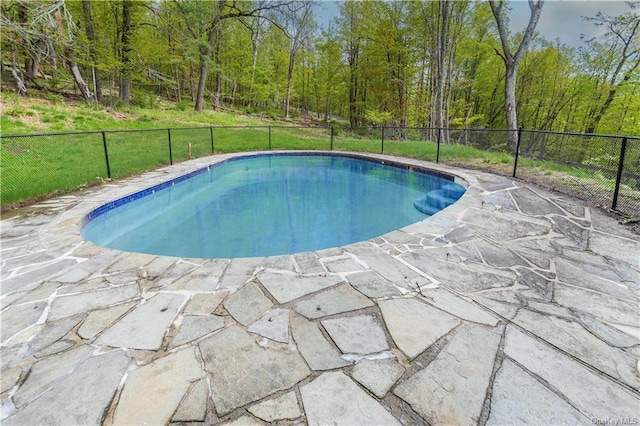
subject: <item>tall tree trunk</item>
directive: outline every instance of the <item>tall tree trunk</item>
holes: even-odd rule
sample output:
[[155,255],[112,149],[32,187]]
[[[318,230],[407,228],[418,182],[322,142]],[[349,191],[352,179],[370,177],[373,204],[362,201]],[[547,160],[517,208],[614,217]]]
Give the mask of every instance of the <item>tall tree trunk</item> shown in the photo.
[[84,20],[86,24],[85,31],[89,44],[89,53],[92,64],[92,76],[95,98],[97,102],[103,102],[102,93],[102,86],[100,77],[97,66],[98,60],[96,52],[96,46],[97,40],[93,18],[91,0],[82,0]]
[[489,4],[497,25],[502,47],[502,55],[496,48],[496,53],[502,58],[505,65],[505,112],[508,129],[511,130],[508,135],[508,143],[512,151],[515,151],[517,144],[517,133],[518,125],[516,105],[516,81],[518,68],[528,45],[534,34],[535,28],[539,19],[544,0],[529,0],[530,18],[522,39],[515,54],[512,54],[509,44],[509,33],[506,21],[506,16],[503,10],[504,0],[490,0]]
[[296,52],[297,48],[296,44],[297,42],[296,37],[291,39],[291,45],[289,55],[289,59],[287,75],[287,79],[285,101],[285,118],[289,119],[290,115],[289,109],[290,105],[291,89],[292,83]]
[[251,84],[249,90],[249,106],[252,106],[254,103],[253,95],[254,97],[254,86],[258,55],[259,51],[259,47],[258,40],[259,42],[260,31],[261,27],[260,18],[256,18],[256,27],[254,31],[252,27],[252,38],[251,36],[252,44],[252,61],[251,80]]
[[436,53],[437,61],[437,66],[435,84],[434,127],[438,128],[438,140],[443,140],[444,114],[444,89],[446,77],[446,70],[445,63],[447,52],[447,46],[449,22],[449,0],[438,1],[439,28]]
[[123,0],[122,7],[122,26],[121,41],[122,45],[121,62],[121,77],[120,92],[119,96],[121,101],[128,105],[131,99],[131,83],[132,61],[132,55],[133,49],[131,45],[132,31],[132,16],[133,0]]
[[[24,44],[21,46],[24,51],[24,70],[28,79],[35,80],[37,72],[34,59],[37,55],[37,53],[31,56],[33,49],[32,50],[28,40],[24,40]],[[28,2],[17,2],[18,12],[18,16],[20,24],[25,28],[27,28],[29,24],[29,15]]]
[[75,55],[70,47],[66,47],[65,50],[66,62],[70,70],[74,80],[78,87],[82,95],[85,100],[93,101],[94,100],[93,96],[90,91],[81,74],[77,64],[75,60]]
[[195,108],[196,111],[201,111],[203,107],[204,94],[206,87],[208,68],[208,62],[213,52],[216,39],[216,33],[219,29],[221,14],[225,4],[225,0],[218,0],[216,4],[211,26],[208,32],[207,44],[200,47],[199,77],[196,95]]
[[215,28],[213,27],[209,30],[208,37],[208,42],[206,46],[200,46],[199,78],[197,87],[195,107],[195,111],[202,111],[203,107],[204,94],[206,87],[208,68],[208,63],[215,40]]
[[19,74],[18,68],[16,62],[16,56],[14,51],[12,58],[12,77],[14,78],[19,95],[25,97],[27,96],[27,89],[22,79]]

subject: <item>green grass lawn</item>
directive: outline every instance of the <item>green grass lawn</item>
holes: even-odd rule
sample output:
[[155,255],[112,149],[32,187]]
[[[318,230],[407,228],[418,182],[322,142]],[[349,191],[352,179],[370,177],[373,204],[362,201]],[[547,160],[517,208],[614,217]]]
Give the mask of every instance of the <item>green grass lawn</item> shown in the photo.
[[[327,150],[383,153],[436,162],[437,146],[433,142],[421,140],[418,133],[409,129],[406,136],[415,140],[385,139],[383,145],[380,129],[361,129],[353,131],[336,127],[332,142],[331,130],[325,127],[301,127],[299,123],[268,120],[259,117],[212,111],[197,113],[191,110],[129,108],[111,112],[82,103],[72,106],[53,100],[22,99],[12,94],[2,93],[0,123],[3,137],[0,141],[0,201],[3,210],[56,194],[69,192],[105,182],[108,178],[102,130],[105,136],[112,179],[119,179],[185,160],[200,157],[220,153],[266,150]],[[518,176],[541,183],[561,186],[573,194],[608,204],[613,190],[614,179],[588,170],[552,162],[521,158],[518,167]],[[505,175],[511,175],[514,158],[510,153],[477,149],[472,146],[455,144],[441,144],[439,162],[487,170]],[[640,206],[640,191],[631,187],[622,187],[624,196]],[[80,133],[53,134],[61,131],[86,132]],[[169,135],[171,139],[171,155],[169,151]],[[47,134],[34,137],[33,133]]]
[[[115,179],[136,174],[188,159],[190,148],[191,158],[211,155],[212,139],[215,153],[221,153],[263,150],[328,150],[332,147],[330,130],[325,128],[304,128],[276,126],[256,127],[213,127],[129,130],[125,131],[105,131],[111,177]],[[0,150],[2,181],[1,201],[3,205],[31,200],[53,193],[73,191],[108,179],[102,132],[75,134],[52,134],[45,136],[27,136],[3,138]],[[436,144],[424,141],[385,141],[384,153],[433,161],[436,159]],[[496,162],[512,162],[510,156],[498,153],[490,153],[467,147],[453,145],[441,147],[440,160],[472,158],[479,158]],[[356,139],[343,135],[334,138],[333,149],[338,151],[381,152],[381,141]],[[171,139],[171,157],[169,150],[169,132]]]

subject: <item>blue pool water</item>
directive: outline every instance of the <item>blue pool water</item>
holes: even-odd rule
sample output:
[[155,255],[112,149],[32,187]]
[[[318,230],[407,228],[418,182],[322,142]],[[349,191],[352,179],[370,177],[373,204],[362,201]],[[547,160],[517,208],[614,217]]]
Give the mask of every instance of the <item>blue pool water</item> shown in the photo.
[[[453,182],[451,177],[435,175],[398,166],[346,156],[328,155],[275,154],[238,157],[197,172],[187,179],[181,179],[111,203],[93,211],[85,218],[82,236],[101,246],[128,251],[171,256],[206,258],[225,258],[267,256],[317,250],[367,240],[426,218],[434,204],[438,209],[450,204],[464,192],[463,188]],[[456,190],[441,207],[441,197],[434,203],[428,200],[443,191],[442,187]]]

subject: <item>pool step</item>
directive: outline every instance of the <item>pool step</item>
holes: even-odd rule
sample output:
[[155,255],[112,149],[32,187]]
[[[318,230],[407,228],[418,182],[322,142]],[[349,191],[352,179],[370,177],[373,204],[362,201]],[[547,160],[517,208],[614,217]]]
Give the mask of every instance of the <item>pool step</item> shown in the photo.
[[414,201],[414,207],[419,211],[427,215],[432,215],[454,203],[461,197],[465,190],[465,189],[458,185],[446,184],[441,189],[429,191],[425,198]]

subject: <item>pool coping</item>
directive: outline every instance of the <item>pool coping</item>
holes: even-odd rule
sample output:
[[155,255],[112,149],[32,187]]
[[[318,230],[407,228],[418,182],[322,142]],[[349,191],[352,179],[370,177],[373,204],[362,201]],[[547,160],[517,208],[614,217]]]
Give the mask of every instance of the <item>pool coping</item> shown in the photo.
[[[640,317],[640,239],[598,210],[570,198],[500,176],[388,155],[352,153],[450,173],[466,183],[467,190],[458,202],[427,219],[367,241],[325,250],[270,258],[194,259],[134,254],[101,248],[81,238],[79,224],[86,213],[109,201],[188,173],[212,161],[247,155],[239,152],[192,160],[18,210],[2,217],[2,312],[2,423],[115,423],[199,421],[242,424],[287,421],[310,423],[337,421],[371,423],[370,413],[387,416],[388,423],[475,423],[521,421],[547,423],[560,420],[586,423],[636,417],[640,397]],[[333,324],[348,324],[366,336],[364,346],[381,340],[385,351],[355,356]],[[256,316],[287,311],[289,343],[278,343]],[[321,307],[341,306],[344,310],[314,318],[304,307],[311,302]],[[223,360],[232,380],[226,383],[210,372]],[[245,372],[249,365],[261,365],[267,355],[275,367],[253,370],[249,378]],[[222,328],[203,331],[194,324],[204,321],[223,322]],[[196,302],[224,297],[212,313]],[[303,349],[312,343],[324,348],[319,361]],[[225,347],[245,347],[248,359],[236,359]],[[264,388],[235,387],[248,378]],[[336,386],[350,391],[341,400],[335,393]],[[136,327],[147,327],[145,336],[137,335]],[[391,382],[381,391],[374,382]],[[198,337],[183,342],[186,332]],[[207,355],[214,347],[219,352],[212,358]],[[298,294],[305,285],[313,291]]]

